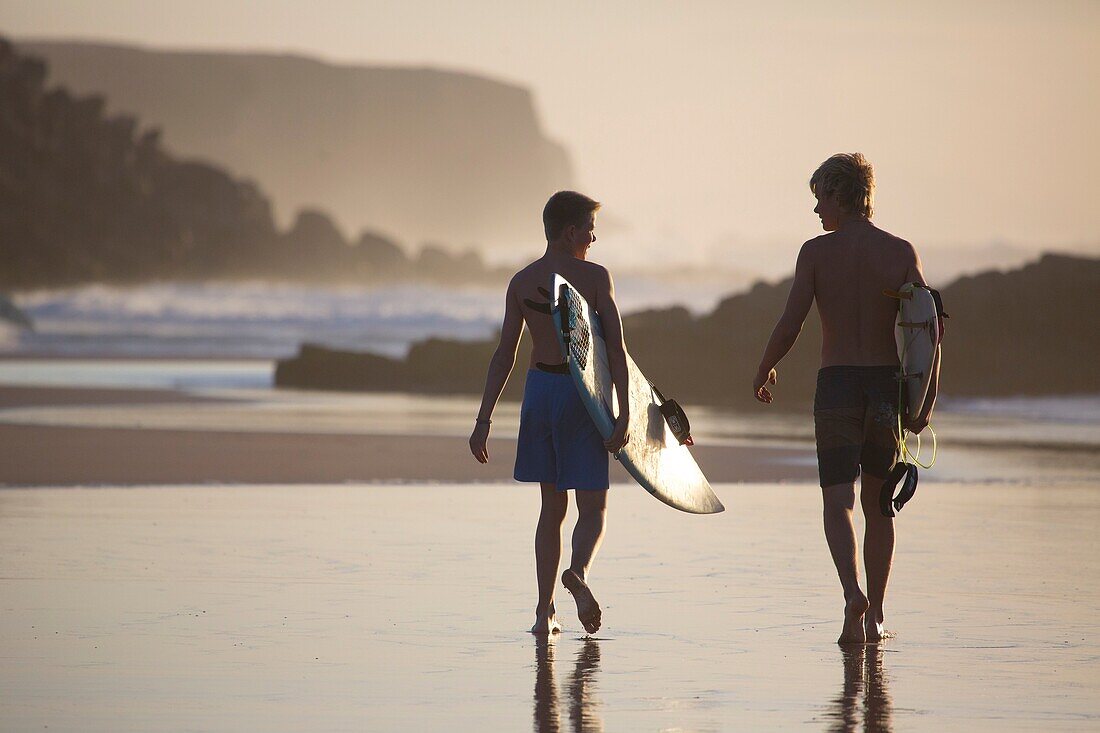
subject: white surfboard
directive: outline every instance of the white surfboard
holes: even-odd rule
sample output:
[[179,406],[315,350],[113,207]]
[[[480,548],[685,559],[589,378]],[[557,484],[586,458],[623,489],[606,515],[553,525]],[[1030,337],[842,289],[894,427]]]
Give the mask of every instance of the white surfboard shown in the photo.
[[[672,507],[689,513],[706,514],[721,512],[724,508],[686,446],[680,444],[660,412],[661,400],[649,382],[628,354],[627,359],[630,388],[630,415],[629,440],[616,457],[624,467],[653,496]],[[583,402],[604,439],[611,435],[618,410],[600,318],[575,288],[563,276],[555,274],[551,286],[553,315],[560,344]]]
[[934,360],[942,335],[935,301],[929,288],[916,283],[907,283],[896,293],[890,294],[900,300],[895,330],[895,336],[901,371],[907,398],[906,410],[903,418],[916,416],[924,405],[931,379]]

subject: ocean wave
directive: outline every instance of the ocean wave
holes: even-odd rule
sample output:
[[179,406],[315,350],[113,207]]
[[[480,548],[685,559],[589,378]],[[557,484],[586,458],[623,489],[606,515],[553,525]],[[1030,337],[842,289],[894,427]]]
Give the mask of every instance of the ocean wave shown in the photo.
[[70,289],[35,291],[18,295],[18,304],[36,322],[36,330],[0,346],[6,352],[75,356],[84,355],[157,356],[280,357],[294,353],[304,340],[332,347],[372,351],[399,357],[413,341],[435,336],[466,340],[491,337],[502,315],[503,303],[498,293],[475,288],[442,289],[415,285],[384,287],[317,287],[253,282],[247,283],[156,284],[131,287],[96,285]]

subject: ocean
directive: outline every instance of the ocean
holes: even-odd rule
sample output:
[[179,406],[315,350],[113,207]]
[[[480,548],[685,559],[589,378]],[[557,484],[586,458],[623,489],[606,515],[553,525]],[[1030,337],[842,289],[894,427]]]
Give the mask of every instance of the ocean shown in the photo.
[[[434,337],[468,340],[492,338],[504,309],[501,290],[481,287],[447,288],[425,285],[374,287],[326,287],[257,283],[157,284],[123,288],[100,285],[23,293],[13,299],[37,325],[32,333],[7,329],[0,341],[0,385],[177,389],[220,396],[234,393],[278,411],[287,406],[272,386],[275,360],[295,354],[302,341],[399,357],[417,340]],[[947,394],[938,406],[936,423],[951,442],[981,446],[1069,448],[1100,446],[1100,395],[1071,395],[1050,397],[958,398]],[[740,415],[696,406],[691,415],[697,436],[705,440],[812,442],[812,424],[802,416],[773,410]],[[695,313],[704,313],[737,287],[717,280],[698,287],[681,280],[626,276],[617,285],[623,311],[684,303]],[[421,406],[415,396],[387,397],[384,411],[395,416],[405,411],[431,413],[443,424],[465,427],[474,397],[458,397],[451,403],[456,416],[438,414],[438,399]],[[379,409],[374,397],[342,395],[341,404],[364,402],[363,409]],[[287,425],[295,424],[304,399],[300,394],[287,415]],[[329,409],[330,397],[316,397]]]
[[[66,289],[32,291],[15,295],[12,301],[34,321],[35,331],[21,332],[9,327],[0,332],[0,356],[54,356],[65,357],[275,359],[293,355],[302,342],[394,356],[404,356],[411,343],[431,337],[471,340],[491,338],[499,327],[504,308],[503,288],[445,287],[420,284],[361,287],[314,286],[245,282],[241,283],[166,283],[126,287],[95,285]],[[681,304],[698,313],[709,311],[723,296],[742,288],[745,282],[715,280],[702,285],[673,277],[626,276],[617,281],[617,294],[624,312]]]

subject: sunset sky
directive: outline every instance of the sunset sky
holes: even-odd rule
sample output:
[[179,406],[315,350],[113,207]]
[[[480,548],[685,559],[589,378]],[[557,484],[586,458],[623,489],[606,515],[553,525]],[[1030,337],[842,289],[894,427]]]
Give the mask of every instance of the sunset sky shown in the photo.
[[389,3],[342,1],[254,3],[237,0],[44,2],[4,0],[0,4],[0,32],[18,38],[60,37],[132,42],[161,47],[299,52],[339,63],[418,65],[468,70],[530,87],[548,134],[569,148],[580,188],[603,201],[607,215],[630,226],[629,241],[641,253],[675,252],[680,260],[699,263],[791,253],[818,230],[806,181],[816,165],[833,151],[863,151],[878,172],[877,224],[913,241],[931,246],[991,244],[1100,250],[1100,2],[743,3],[723,2],[562,2],[531,4],[512,0],[451,3],[417,0]]

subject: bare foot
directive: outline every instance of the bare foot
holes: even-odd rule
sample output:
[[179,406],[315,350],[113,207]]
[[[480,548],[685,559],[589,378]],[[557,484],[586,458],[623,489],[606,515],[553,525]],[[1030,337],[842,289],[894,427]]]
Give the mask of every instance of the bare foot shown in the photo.
[[862,644],[867,642],[867,635],[864,626],[864,617],[869,605],[867,598],[861,593],[847,602],[844,613],[844,625],[840,636],[837,641],[838,644]]
[[557,622],[553,613],[547,615],[537,616],[535,624],[530,628],[530,633],[537,635],[551,635],[561,633],[562,629],[561,625]]
[[880,614],[872,611],[868,611],[864,620],[864,626],[867,643],[876,643],[890,636],[885,630],[882,622],[882,618]]
[[590,589],[574,570],[568,569],[562,573],[562,583],[573,596],[578,608],[578,617],[586,631],[590,634],[596,632],[601,626],[602,612]]
[[865,616],[864,625],[866,637],[868,643],[875,643],[887,639],[894,638],[894,632],[885,630],[883,623],[883,615],[881,610],[877,611],[869,610]]

